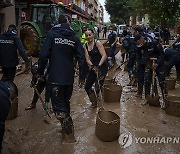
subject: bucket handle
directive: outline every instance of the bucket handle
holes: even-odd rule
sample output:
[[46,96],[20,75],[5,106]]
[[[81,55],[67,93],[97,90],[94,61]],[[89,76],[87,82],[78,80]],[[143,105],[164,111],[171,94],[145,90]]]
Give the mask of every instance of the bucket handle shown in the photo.
[[102,122],[109,125],[118,123],[120,120],[121,119],[117,119],[115,120],[114,120],[110,122],[104,122],[104,121]]
[[106,109],[104,107],[100,107],[99,110],[100,111],[102,111]]

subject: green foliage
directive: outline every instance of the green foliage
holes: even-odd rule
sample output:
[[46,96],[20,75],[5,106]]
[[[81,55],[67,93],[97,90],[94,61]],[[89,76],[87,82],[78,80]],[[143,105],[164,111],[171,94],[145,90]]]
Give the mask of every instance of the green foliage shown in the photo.
[[174,25],[179,19],[180,21],[180,4],[179,0],[129,0],[129,4],[133,9],[133,13],[136,14],[149,14],[150,18],[150,23],[154,25],[156,25],[158,24],[163,27],[168,26]]
[[165,26],[169,26],[173,25],[177,22],[180,21],[180,1],[178,0],[106,0],[105,5],[105,7],[107,11],[111,16],[111,22],[114,22],[118,24],[123,22],[127,24],[130,15],[140,15],[149,14],[150,24],[156,25],[158,24],[163,27]]
[[127,1],[125,0],[106,0],[105,3],[105,7],[107,11],[111,16],[111,18],[110,18],[112,23],[123,24],[123,23],[128,24],[129,19],[130,15],[129,16],[130,10],[129,12],[130,8],[127,5]]

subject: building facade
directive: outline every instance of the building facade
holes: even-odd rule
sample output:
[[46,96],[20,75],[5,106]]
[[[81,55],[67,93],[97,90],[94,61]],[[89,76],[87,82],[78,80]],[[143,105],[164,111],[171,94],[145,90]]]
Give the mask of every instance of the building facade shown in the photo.
[[99,2],[98,0],[0,0],[0,27],[1,31],[5,31],[7,28],[9,24],[16,24],[18,27],[23,21],[28,20],[29,20],[30,16],[30,5],[34,3],[57,3],[61,2],[62,4],[66,6],[68,14],[72,16],[72,18],[79,20],[88,21],[92,21],[96,24],[99,25],[103,25],[103,18],[104,20],[103,12],[103,8]]
[[3,32],[7,30],[9,24],[14,24],[15,22],[15,9],[14,0],[0,0],[0,31]]

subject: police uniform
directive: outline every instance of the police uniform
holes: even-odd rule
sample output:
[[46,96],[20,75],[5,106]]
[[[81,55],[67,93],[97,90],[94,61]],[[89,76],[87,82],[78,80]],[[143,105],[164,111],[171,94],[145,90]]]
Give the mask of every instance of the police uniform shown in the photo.
[[111,56],[114,61],[115,59],[115,54],[116,46],[116,42],[113,46],[111,45],[115,42],[117,35],[117,33],[116,32],[112,30],[109,34],[108,37],[108,39],[110,47],[110,58]]
[[43,75],[44,73],[44,69],[46,65],[48,60],[49,60],[49,71],[48,69],[49,74],[48,81],[51,86],[52,91],[51,92],[51,98],[53,109],[54,112],[56,116],[60,121],[63,129],[65,129],[66,133],[72,133],[72,119],[70,115],[70,99],[72,95],[74,79],[74,57],[76,57],[80,65],[84,63],[85,59],[85,58],[82,45],[79,39],[74,32],[67,23],[63,23],[53,27],[48,33],[42,48],[39,55],[39,63],[38,74]]
[[130,81],[135,74],[135,70],[136,54],[136,48],[137,48],[135,43],[134,41],[134,37],[130,37],[129,35],[126,35],[122,42],[124,47],[127,52],[128,52],[129,56],[128,64],[127,64]]
[[165,63],[166,61],[164,72],[165,70],[165,76],[169,76],[170,72],[172,67],[175,66],[176,68],[177,79],[180,79],[180,52],[177,51],[170,48],[165,48],[167,49],[164,49],[165,56],[164,57]]
[[173,49],[180,52],[180,38],[178,38],[172,45]]
[[18,59],[18,55],[17,50],[18,48],[19,53],[23,59],[26,63],[28,66],[29,62],[29,61],[24,51],[24,49],[22,43],[20,39],[13,30],[9,30],[1,35],[0,36],[0,65],[2,68],[2,74],[3,72],[2,80],[5,81],[13,81],[15,76],[16,70],[16,66],[17,66],[19,62]]
[[9,111],[11,104],[11,100],[13,100],[18,95],[17,88],[15,84],[11,82],[6,82],[0,81],[0,152],[1,154],[2,144],[3,138],[5,130],[5,124],[4,124],[6,119],[8,116]]
[[[158,77],[159,82],[161,89],[164,89],[164,91],[166,87],[165,82],[165,78],[163,70],[164,62],[164,52],[162,47],[158,42],[148,35],[147,35],[143,38],[145,38],[146,42],[143,46],[137,48],[137,57],[138,69],[137,73],[138,77],[138,92],[141,96],[142,95],[143,85],[145,81],[145,96],[150,95],[150,88],[152,77],[152,71],[150,63],[150,58],[157,58],[157,64],[156,73]],[[146,69],[146,73],[145,71]]]

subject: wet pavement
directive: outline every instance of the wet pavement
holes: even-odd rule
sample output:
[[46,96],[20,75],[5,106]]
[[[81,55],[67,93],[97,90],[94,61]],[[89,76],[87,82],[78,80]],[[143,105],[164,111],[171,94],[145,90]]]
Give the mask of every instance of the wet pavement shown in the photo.
[[[121,137],[120,139],[121,145],[118,140],[111,142],[104,142],[98,139],[95,135],[96,118],[98,109],[96,108],[91,108],[91,104],[84,90],[84,89],[77,87],[77,80],[75,80],[74,90],[71,102],[71,112],[74,123],[75,131],[75,135],[77,142],[73,144],[69,144],[63,143],[60,123],[55,118],[49,119],[45,114],[39,101],[35,109],[28,111],[23,110],[31,103],[33,93],[33,89],[29,87],[31,78],[31,74],[26,75],[24,74],[17,77],[15,81],[19,89],[19,108],[18,117],[12,120],[8,120],[6,123],[6,132],[3,145],[5,154],[49,154],[113,154],[121,154],[119,153],[128,154],[144,153],[151,154],[173,154],[180,153],[180,117],[171,116],[165,113],[165,110],[163,110],[158,107],[154,107],[147,105],[143,105],[144,100],[135,97],[136,89],[128,86],[127,85],[129,81],[128,79],[127,72],[122,71],[116,78],[117,83],[123,85],[123,90],[120,102],[110,103],[103,102],[103,104],[106,110],[111,110],[120,116],[120,133]],[[157,138],[179,138],[179,143],[168,143],[164,141],[152,143],[145,143],[145,141],[148,137]],[[180,86],[178,83],[175,90],[169,91],[170,94],[180,95]],[[136,143],[138,139],[139,143]]]

